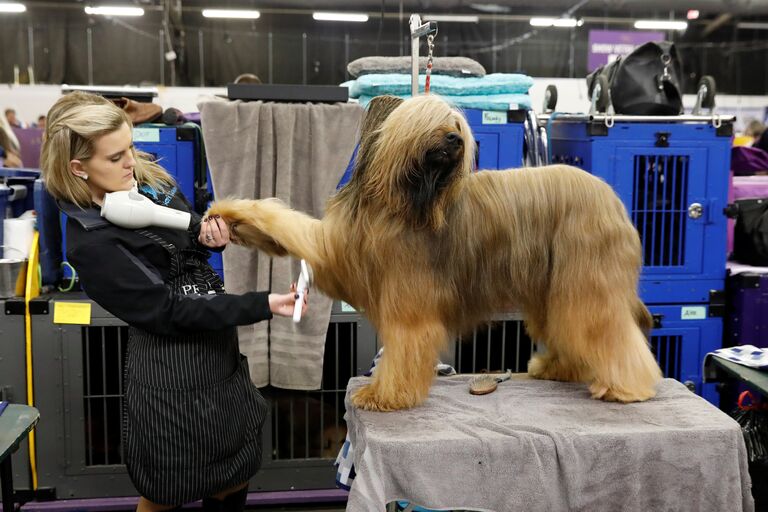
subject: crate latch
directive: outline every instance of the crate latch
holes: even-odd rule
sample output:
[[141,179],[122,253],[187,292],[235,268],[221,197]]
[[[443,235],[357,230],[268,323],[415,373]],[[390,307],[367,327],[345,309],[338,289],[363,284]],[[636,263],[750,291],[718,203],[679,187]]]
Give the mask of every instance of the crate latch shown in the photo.
[[669,147],[670,132],[656,132],[655,137],[656,135],[656,139],[655,146],[658,147]]
[[710,290],[708,314],[709,314],[709,317],[724,317],[726,312],[726,295],[724,290]]

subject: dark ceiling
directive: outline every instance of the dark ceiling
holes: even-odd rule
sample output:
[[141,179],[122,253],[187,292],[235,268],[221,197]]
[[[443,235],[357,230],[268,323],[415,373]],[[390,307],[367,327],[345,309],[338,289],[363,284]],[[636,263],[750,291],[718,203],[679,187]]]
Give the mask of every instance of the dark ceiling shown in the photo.
[[[408,14],[412,12],[422,13],[439,12],[483,14],[493,12],[510,15],[543,14],[560,14],[580,2],[576,0],[311,0],[121,0],[112,3],[133,3],[145,6],[158,6],[164,2],[179,3],[185,9],[198,9],[204,7],[306,10],[333,9],[348,11],[361,10],[369,12],[381,12],[382,6],[387,13],[397,13],[401,9]],[[703,17],[713,18],[721,14],[730,14],[745,17],[768,15],[768,0],[590,0],[577,12],[583,15],[615,17],[645,15],[669,19],[671,11],[677,18],[684,17],[688,9],[698,9]],[[88,3],[81,0],[25,0],[27,6],[78,7]],[[110,3],[98,1],[99,5]]]

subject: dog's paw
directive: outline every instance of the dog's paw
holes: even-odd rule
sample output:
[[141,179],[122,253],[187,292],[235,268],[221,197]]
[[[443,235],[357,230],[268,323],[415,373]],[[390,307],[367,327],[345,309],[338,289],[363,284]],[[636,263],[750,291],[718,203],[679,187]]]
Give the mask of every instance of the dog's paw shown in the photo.
[[541,379],[548,379],[545,375],[548,364],[544,357],[538,356],[534,356],[529,360],[528,367],[528,373],[532,378]]
[[372,385],[366,385],[357,390],[352,396],[351,401],[357,408],[370,411],[390,411],[394,409],[383,403],[383,402],[376,394]]
[[612,402],[628,403],[645,401],[655,396],[657,392],[653,388],[633,390],[618,390],[599,383],[592,383],[589,388],[592,398]]
[[372,385],[366,385],[357,390],[352,396],[351,401],[358,408],[370,411],[378,411],[383,412],[407,409],[416,406],[418,401],[415,397],[408,394],[394,394],[390,397],[384,395],[379,388]]

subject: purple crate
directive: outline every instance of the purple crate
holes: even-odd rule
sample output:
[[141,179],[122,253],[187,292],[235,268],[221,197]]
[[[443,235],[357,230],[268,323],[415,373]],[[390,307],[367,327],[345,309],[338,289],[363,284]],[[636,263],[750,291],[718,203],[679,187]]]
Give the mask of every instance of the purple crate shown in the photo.
[[759,347],[768,347],[768,268],[754,267],[754,271],[742,271],[737,274],[729,276],[726,280],[728,312],[726,320],[725,333],[725,346],[744,345],[753,345]]

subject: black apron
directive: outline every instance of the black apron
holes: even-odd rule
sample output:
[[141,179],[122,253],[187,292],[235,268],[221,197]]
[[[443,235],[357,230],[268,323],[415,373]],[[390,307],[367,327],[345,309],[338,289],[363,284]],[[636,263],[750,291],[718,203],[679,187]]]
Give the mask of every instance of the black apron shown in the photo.
[[[163,336],[130,327],[125,372],[125,398],[123,436],[126,465],[130,478],[141,495],[158,504],[179,505],[207,497],[247,481],[256,473],[261,464],[262,428],[267,412],[267,403],[251,381],[246,358],[239,353],[237,331],[234,327],[220,331],[197,332],[184,336]],[[166,284],[177,293],[196,296],[195,300],[205,300],[207,294],[223,293],[223,282],[207,262],[207,252],[190,249],[180,250],[149,231],[138,231],[163,246],[169,252],[172,262]]]

